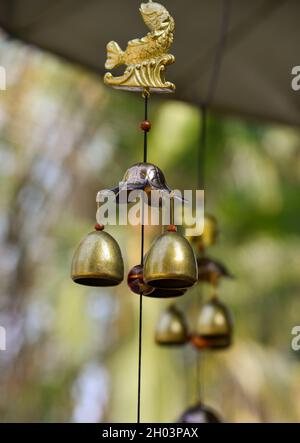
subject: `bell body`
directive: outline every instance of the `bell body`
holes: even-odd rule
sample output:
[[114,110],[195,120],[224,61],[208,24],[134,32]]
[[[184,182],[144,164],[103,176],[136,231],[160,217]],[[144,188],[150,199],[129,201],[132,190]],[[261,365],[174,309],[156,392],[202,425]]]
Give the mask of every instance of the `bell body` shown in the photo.
[[188,341],[188,328],[185,319],[183,315],[175,306],[171,306],[163,313],[159,321],[156,329],[155,338],[156,343],[161,346],[174,346],[185,345]]
[[187,410],[180,418],[177,423],[188,424],[201,424],[218,423],[222,423],[222,422],[218,415],[211,409],[201,404],[199,404]]
[[202,235],[198,237],[192,237],[189,239],[194,246],[200,251],[205,249],[216,244],[218,238],[219,232],[217,221],[215,217],[210,215],[206,214],[204,218],[204,229]]
[[206,248],[214,245],[217,241],[219,233],[218,224],[216,219],[214,216],[206,214],[205,216],[204,223],[204,231],[202,237],[203,246]]
[[233,323],[231,313],[227,307],[217,299],[213,299],[202,306],[197,321],[195,331],[192,338],[192,342],[198,349],[213,348],[225,348],[231,345],[233,330]]
[[198,271],[196,259],[193,249],[187,240],[182,236],[175,232],[166,232],[155,241],[147,255],[144,268],[144,278],[146,283],[154,288],[169,289],[186,289],[193,286],[197,281],[198,275]]
[[103,231],[96,231],[89,234],[80,244],[75,252],[72,264],[71,275],[74,282],[81,285],[95,287],[103,287],[116,286],[122,282],[124,278],[124,267],[123,260],[120,248],[118,244],[111,235]]

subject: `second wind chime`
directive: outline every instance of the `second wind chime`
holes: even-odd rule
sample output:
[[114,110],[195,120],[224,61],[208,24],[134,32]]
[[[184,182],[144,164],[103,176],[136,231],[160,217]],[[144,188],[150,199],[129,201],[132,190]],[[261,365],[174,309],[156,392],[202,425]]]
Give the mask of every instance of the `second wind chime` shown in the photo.
[[[144,119],[140,126],[144,134],[143,153],[143,161],[134,165],[128,169],[120,185],[110,190],[115,194],[117,203],[121,204],[124,193],[126,202],[131,191],[144,191],[147,196],[145,203],[150,207],[153,202],[151,197],[153,192],[159,193],[160,198],[170,199],[170,224],[164,233],[155,240],[148,252],[145,251],[144,242],[145,227],[143,209],[141,228],[141,262],[128,273],[128,284],[133,293],[140,295],[138,387],[137,422],[140,423],[141,399],[142,324],[144,296],[160,299],[172,298],[182,296],[202,279],[214,279],[214,285],[224,272],[217,263],[203,256],[197,256],[191,243],[185,237],[178,233],[174,221],[174,198],[177,198],[167,184],[164,174],[157,166],[148,162],[148,134],[151,129],[148,113],[149,97],[154,93],[171,93],[175,91],[175,85],[165,79],[166,67],[175,62],[175,57],[168,52],[173,42],[175,26],[174,20],[165,7],[157,2],[141,3],[140,12],[144,22],[150,31],[144,38],[131,40],[124,52],[115,41],[108,43],[106,69],[111,70],[120,66],[127,65],[122,76],[113,76],[109,71],[104,78],[105,84],[117,89],[140,92],[144,101]],[[91,287],[111,287],[119,285],[124,279],[124,265],[121,250],[115,239],[107,233],[97,210],[97,220],[94,232],[90,233],[79,245],[73,258],[71,274],[73,281],[78,284]],[[189,337],[197,348],[209,347],[225,347],[229,338],[224,336],[223,331],[212,339],[210,327],[214,327],[216,318],[223,315],[226,323],[228,317],[226,309],[215,296],[203,309],[204,328],[202,331],[198,321],[198,333],[190,337],[185,325],[185,321],[180,313],[173,307],[166,313],[157,332],[157,343],[162,344],[185,344]],[[102,196],[108,191],[100,191],[97,197],[97,209],[101,207]],[[192,416],[195,420],[195,411],[188,411],[184,418]]]

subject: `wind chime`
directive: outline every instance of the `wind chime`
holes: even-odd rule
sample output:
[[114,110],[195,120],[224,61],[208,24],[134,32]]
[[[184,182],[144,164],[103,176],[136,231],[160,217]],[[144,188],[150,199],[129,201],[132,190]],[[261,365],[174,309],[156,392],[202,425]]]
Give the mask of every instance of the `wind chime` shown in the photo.
[[[184,313],[179,310],[177,306],[173,305],[163,312],[156,328],[155,340],[158,345],[166,347],[180,346],[184,346],[191,343],[198,352],[209,351],[215,351],[229,348],[232,343],[233,327],[232,316],[228,307],[219,300],[217,293],[217,288],[222,278],[233,278],[224,265],[219,262],[209,258],[205,254],[206,248],[215,244],[218,236],[218,229],[215,217],[205,215],[205,228],[202,236],[191,238],[190,240],[197,252],[198,272],[198,281],[199,285],[208,284],[214,289],[207,302],[202,302],[199,308],[195,324],[190,330],[188,325],[189,323]],[[178,423],[216,423],[221,421],[217,414],[200,401],[196,406],[188,409],[179,419]]]
[[[146,254],[144,248],[144,204],[141,227],[141,262],[128,273],[128,284],[132,292],[140,296],[139,325],[138,391],[137,412],[137,422],[140,423],[141,396],[142,327],[143,305],[143,296],[160,299],[180,297],[198,281],[198,266],[194,251],[187,239],[178,233],[174,221],[174,194],[167,184],[163,172],[155,165],[148,162],[148,134],[151,129],[151,124],[148,118],[148,106],[151,93],[171,93],[175,91],[175,85],[165,79],[165,67],[175,62],[175,57],[168,52],[173,42],[175,22],[165,7],[158,3],[150,1],[141,5],[140,12],[144,22],[150,31],[144,38],[130,41],[124,52],[116,42],[108,42],[106,68],[110,70],[126,64],[125,74],[117,77],[108,72],[104,78],[105,84],[117,89],[140,92],[144,100],[144,120],[140,126],[144,134],[143,161],[129,168],[119,186],[110,190],[115,194],[117,203],[121,203],[124,192],[126,200],[130,191],[144,191],[147,196],[145,204],[152,205],[152,192],[158,192],[162,198],[170,198],[170,212],[171,220],[167,230],[156,239]],[[96,287],[106,287],[119,285],[124,280],[124,266],[120,248],[111,235],[105,232],[97,210],[97,223],[94,231],[82,241],[74,255],[71,274],[74,282],[82,285]],[[107,191],[100,191],[97,197],[97,205],[99,210],[102,195]],[[178,333],[178,341],[181,340]]]
[[[216,243],[218,235],[218,229],[216,219],[206,214],[203,235],[199,238],[190,239],[193,246],[196,250],[198,269],[198,295],[201,302],[198,313],[197,319],[192,331],[187,330],[188,322],[185,315],[174,305],[163,313],[157,327],[155,339],[158,345],[165,346],[184,345],[190,342],[199,354],[197,372],[197,389],[199,393],[199,376],[200,356],[205,350],[214,351],[228,348],[232,345],[233,326],[231,312],[220,300],[217,293],[217,288],[222,278],[233,278],[224,265],[206,255],[206,249]],[[231,0],[223,0],[219,41],[216,49],[206,97],[204,98],[201,109],[202,123],[199,147],[198,172],[198,189],[204,189],[204,169],[201,175],[200,168],[204,168],[207,133],[207,110],[213,101],[219,78],[228,34],[231,11]],[[178,423],[217,423],[221,421],[217,414],[200,401],[195,406],[189,409],[179,418]],[[207,302],[202,301],[201,286],[206,283],[211,284],[213,292]]]

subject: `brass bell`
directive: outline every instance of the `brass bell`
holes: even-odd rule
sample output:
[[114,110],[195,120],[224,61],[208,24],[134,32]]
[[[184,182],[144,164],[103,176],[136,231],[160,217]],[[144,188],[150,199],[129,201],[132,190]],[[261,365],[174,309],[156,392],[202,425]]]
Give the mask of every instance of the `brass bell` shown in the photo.
[[221,278],[233,278],[233,277],[225,266],[221,263],[208,257],[197,257],[198,269],[198,281],[204,283],[209,283],[216,286]]
[[75,252],[72,264],[71,275],[74,282],[81,285],[93,287],[107,287],[120,285],[124,278],[124,264],[120,248],[118,244],[111,235],[103,231],[104,227],[97,227],[95,231],[89,234],[80,244]]
[[[151,293],[150,291],[145,294],[144,295],[150,298],[163,299],[167,299],[176,298],[184,295],[187,291],[187,289],[177,289],[159,288],[154,289],[153,287]],[[147,258],[148,254],[148,253],[144,255],[144,264]],[[143,279],[144,281],[144,276]]]
[[193,286],[197,282],[198,272],[196,258],[193,249],[187,240],[182,236],[177,233],[175,227],[170,226],[168,231],[160,236],[153,244],[145,260],[144,273],[144,281],[150,286],[161,289],[186,289]]
[[218,237],[219,233],[218,226],[216,218],[210,215],[206,214],[204,217],[204,229],[202,235],[197,237],[188,237],[189,241],[197,251],[203,251],[207,248],[216,244]]
[[212,246],[216,243],[218,238],[219,232],[218,224],[216,219],[213,215],[206,214],[204,220],[204,231],[202,236],[202,240],[204,248],[206,248]]
[[216,412],[200,403],[193,407],[188,409],[180,418],[177,423],[188,424],[201,424],[218,423],[222,423],[221,419],[216,413]]
[[203,305],[200,311],[196,324],[195,331],[191,340],[194,345],[199,349],[217,349],[226,348],[230,346],[232,342],[233,326],[232,316],[230,310],[215,297],[213,299]]
[[155,340],[158,345],[163,346],[177,346],[186,344],[188,341],[188,328],[184,316],[176,307],[177,306],[172,305],[163,313],[158,323],[155,335]]

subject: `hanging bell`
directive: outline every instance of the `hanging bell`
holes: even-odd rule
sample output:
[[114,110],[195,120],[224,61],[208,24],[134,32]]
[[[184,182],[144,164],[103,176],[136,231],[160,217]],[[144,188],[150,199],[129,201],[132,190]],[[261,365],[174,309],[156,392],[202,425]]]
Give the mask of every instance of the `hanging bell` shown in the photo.
[[71,272],[71,276],[74,282],[81,285],[93,287],[110,287],[119,285],[124,280],[124,266],[120,248],[118,244],[113,237],[104,231],[104,227],[96,225],[96,231],[89,234],[79,245],[74,255]]
[[202,235],[198,237],[190,237],[189,240],[194,247],[199,251],[202,251],[207,248],[216,244],[219,234],[219,230],[217,221],[215,217],[211,215],[206,214],[204,217],[204,229]]
[[177,423],[188,424],[201,424],[218,423],[222,423],[221,419],[220,418],[216,413],[216,412],[200,403],[199,404],[187,410],[180,418]]
[[187,240],[176,232],[176,226],[170,225],[167,232],[161,235],[153,244],[146,258],[144,270],[144,278],[146,283],[150,286],[160,289],[187,289],[191,287],[197,282],[198,272],[196,258],[193,249]]
[[219,234],[219,230],[217,221],[215,217],[211,215],[207,214],[206,213],[204,220],[204,231],[202,237],[202,241],[205,248],[212,246],[216,244]]
[[[152,286],[152,291],[150,291],[145,294],[144,295],[150,298],[159,299],[167,299],[176,298],[184,295],[187,291],[187,289],[178,289],[158,288],[154,289]],[[148,252],[144,257],[143,261],[144,261],[145,264],[148,254]],[[143,277],[143,282],[144,280],[144,275]],[[148,284],[147,287],[149,287]]]
[[154,291],[154,288],[151,287],[145,284],[143,274],[143,268],[142,264],[137,266],[133,267],[131,271],[129,272],[127,282],[129,287],[133,293],[140,295],[147,296],[151,295]]
[[159,321],[156,329],[155,338],[156,343],[161,346],[176,346],[185,345],[188,341],[188,328],[184,316],[176,307],[177,306],[172,305],[163,313]]
[[216,286],[221,278],[233,278],[233,277],[225,266],[221,263],[208,257],[197,257],[198,271],[198,281],[204,283],[209,283]]
[[197,349],[220,349],[229,347],[232,343],[233,326],[232,315],[228,308],[215,297],[212,300],[204,304],[201,308],[196,325],[195,331],[191,339],[192,342]]

